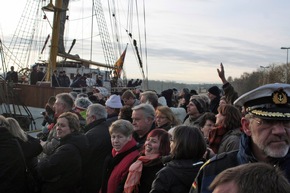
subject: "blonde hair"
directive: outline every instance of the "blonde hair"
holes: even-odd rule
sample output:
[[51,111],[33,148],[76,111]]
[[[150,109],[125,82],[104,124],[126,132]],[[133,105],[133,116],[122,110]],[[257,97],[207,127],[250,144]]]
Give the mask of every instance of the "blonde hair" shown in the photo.
[[133,131],[133,126],[131,122],[130,122],[126,120],[121,119],[114,121],[109,128],[109,132],[111,136],[113,132],[114,133],[117,132],[122,134],[127,137],[128,137],[133,134],[134,129]]
[[6,119],[9,124],[9,127],[7,128],[8,130],[13,136],[18,138],[25,142],[29,141],[28,140],[27,135],[21,127],[17,120],[11,117],[10,117],[6,118]]
[[161,114],[165,116],[169,121],[172,126],[176,126],[181,124],[179,120],[177,119],[175,115],[169,107],[165,106],[158,106],[156,110],[156,117],[159,114]]
[[69,112],[65,112],[61,114],[58,118],[59,120],[59,118],[63,118],[67,119],[68,123],[68,125],[71,131],[73,132],[76,131],[74,132],[79,132],[80,130],[80,123],[79,118],[75,113]]

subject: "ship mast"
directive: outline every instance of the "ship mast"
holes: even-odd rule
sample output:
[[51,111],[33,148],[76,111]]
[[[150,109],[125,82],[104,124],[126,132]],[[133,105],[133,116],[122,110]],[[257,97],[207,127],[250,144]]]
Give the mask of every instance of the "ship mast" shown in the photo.
[[[109,62],[107,60],[107,64],[103,64],[98,62],[96,62],[89,60],[82,59],[73,55],[71,55],[68,53],[59,53],[59,48],[61,21],[61,16],[62,12],[66,12],[66,8],[63,8],[63,0],[55,0],[55,7],[52,3],[51,0],[48,6],[44,7],[43,6],[43,10],[49,11],[53,11],[54,13],[53,21],[52,34],[51,44],[49,60],[48,61],[48,66],[47,70],[46,79],[48,81],[50,81],[53,73],[56,69],[57,63],[57,56],[59,56],[77,61],[83,62],[97,66],[101,67],[105,67],[111,69],[115,69],[115,67],[111,64],[112,62],[113,61]],[[105,45],[110,45],[107,41]],[[100,6],[100,2],[96,5]]]
[[[67,11],[62,9],[62,0],[55,0],[55,6],[52,5],[50,1],[50,3],[48,6],[44,7],[43,6],[43,10],[49,11],[53,10],[54,12],[53,24],[52,31],[52,35],[50,53],[46,77],[46,81],[50,81],[53,73],[56,69],[56,59],[58,52],[59,31],[60,27],[60,15],[61,11]],[[50,7],[53,6],[52,8]]]

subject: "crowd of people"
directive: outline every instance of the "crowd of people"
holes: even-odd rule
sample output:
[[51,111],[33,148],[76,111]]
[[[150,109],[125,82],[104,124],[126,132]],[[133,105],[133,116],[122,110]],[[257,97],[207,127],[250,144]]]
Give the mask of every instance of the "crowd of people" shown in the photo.
[[[280,83],[263,85],[239,97],[230,83],[226,80],[222,63],[217,72],[223,84],[222,88],[215,86],[209,88],[207,93],[201,94],[187,88],[177,91],[173,89],[164,90],[160,93],[150,90],[139,92],[133,89],[128,89],[119,94],[115,93],[107,97],[103,96],[98,92],[84,93],[62,93],[50,97],[45,108],[43,129],[37,138],[33,138],[23,131],[15,119],[0,116],[0,150],[4,156],[0,156],[0,192],[78,193],[168,193],[231,192],[235,193],[290,192],[290,85]],[[33,191],[29,187],[30,181],[26,179],[27,171],[31,172],[36,182],[36,186]],[[25,159],[21,158],[22,151]]]

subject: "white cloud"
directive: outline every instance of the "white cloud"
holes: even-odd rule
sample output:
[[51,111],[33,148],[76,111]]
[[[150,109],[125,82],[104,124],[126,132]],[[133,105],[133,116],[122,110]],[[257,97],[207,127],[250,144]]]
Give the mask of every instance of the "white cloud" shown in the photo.
[[[290,11],[289,13],[290,2],[286,0],[275,1],[269,0],[257,0],[253,1],[249,0],[179,0],[146,0],[146,20],[148,55],[148,69],[149,79],[164,80],[174,80],[184,82],[220,82],[215,69],[219,67],[220,62],[223,62],[227,70],[227,76],[238,77],[245,72],[250,72],[259,68],[260,65],[266,66],[273,63],[285,63],[286,57],[286,53],[279,48],[282,46],[290,46],[289,25]],[[79,24],[78,18],[86,17],[91,14],[91,10],[84,2],[92,3],[90,0],[72,2],[70,6],[70,27],[67,28],[67,37],[70,41],[74,38],[77,38],[77,43],[73,51],[78,52],[83,56],[89,49],[90,37],[90,18],[86,19],[86,24]],[[0,12],[0,18],[9,17],[9,21],[5,20],[1,21],[1,30],[5,39],[12,34],[16,26],[24,5],[24,1],[11,0],[7,2],[7,7],[13,7],[13,12],[9,9],[5,9]],[[132,51],[128,50],[126,58],[125,69],[129,78],[141,78],[140,70]],[[96,32],[95,37],[94,58],[103,60],[99,41]],[[126,15],[127,1],[123,0],[117,2],[123,11],[119,13],[123,20]],[[103,0],[104,11],[107,11],[107,1]],[[127,42],[127,37],[122,37],[124,46]],[[126,26],[126,21],[122,21],[123,31]],[[137,32],[133,30],[133,35],[137,38]],[[111,26],[108,20],[106,25]],[[146,61],[144,61],[144,69],[146,66]],[[143,3],[139,1],[139,7]],[[138,29],[134,24],[134,30]]]

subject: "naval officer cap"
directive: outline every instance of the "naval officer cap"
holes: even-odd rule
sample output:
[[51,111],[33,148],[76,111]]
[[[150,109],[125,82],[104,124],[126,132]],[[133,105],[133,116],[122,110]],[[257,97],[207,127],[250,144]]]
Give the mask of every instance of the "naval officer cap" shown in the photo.
[[233,104],[239,106],[244,106],[245,113],[249,113],[263,119],[282,120],[290,120],[290,84],[276,83],[271,84],[267,84],[257,88],[244,94],[237,99]]

